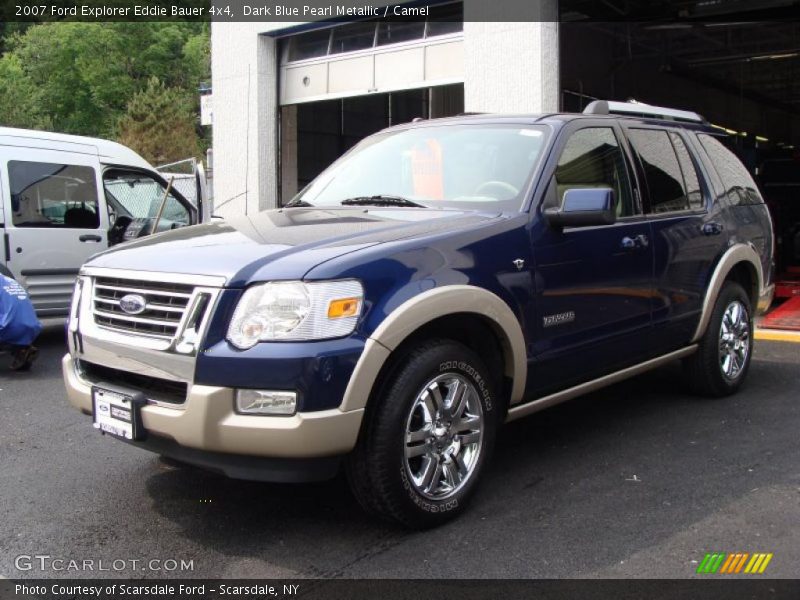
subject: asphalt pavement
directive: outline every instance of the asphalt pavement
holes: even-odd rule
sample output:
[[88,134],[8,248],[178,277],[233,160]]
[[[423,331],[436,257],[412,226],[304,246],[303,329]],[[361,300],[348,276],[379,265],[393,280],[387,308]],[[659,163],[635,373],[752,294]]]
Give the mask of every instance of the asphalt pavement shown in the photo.
[[280,485],[235,481],[201,471],[167,466],[151,454],[98,434],[87,417],[68,407],[59,370],[64,350],[63,329],[55,327],[42,334],[40,358],[29,374],[7,372],[7,355],[0,358],[0,575],[12,578],[67,577],[345,577],[442,578],[692,577],[707,552],[773,552],[767,576],[797,577],[800,552],[800,344],[758,341],[747,385],[734,397],[715,401],[693,397],[683,387],[678,366],[670,366],[510,424],[501,431],[493,463],[467,514],[434,532],[411,533],[372,519],[361,512],[342,478],[322,484]]

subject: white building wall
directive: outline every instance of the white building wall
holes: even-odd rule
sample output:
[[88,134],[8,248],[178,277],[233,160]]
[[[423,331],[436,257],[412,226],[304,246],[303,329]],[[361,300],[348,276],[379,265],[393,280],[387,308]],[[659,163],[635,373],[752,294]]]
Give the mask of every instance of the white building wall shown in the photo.
[[[266,33],[293,27],[300,23],[214,23],[212,27],[212,76],[214,112],[213,135],[214,163],[214,194],[217,213],[223,216],[274,208],[277,195],[279,161],[278,157],[279,119],[277,41]],[[528,22],[480,22],[475,19],[498,17],[486,12],[496,10],[495,4],[484,0],[465,0],[464,63],[465,110],[479,112],[553,112],[558,110],[559,86],[557,0],[542,0],[530,3]]]
[[212,27],[212,83],[214,108],[213,137],[214,161],[214,203],[218,214],[222,215],[255,212],[274,206],[277,188],[278,157],[277,43],[274,38],[261,34],[270,30],[293,25],[282,23],[225,23],[213,22]]
[[550,22],[495,23],[483,22],[466,22],[464,26],[464,45],[465,65],[464,78],[465,112],[526,113],[556,112],[559,107],[559,90],[558,23]]

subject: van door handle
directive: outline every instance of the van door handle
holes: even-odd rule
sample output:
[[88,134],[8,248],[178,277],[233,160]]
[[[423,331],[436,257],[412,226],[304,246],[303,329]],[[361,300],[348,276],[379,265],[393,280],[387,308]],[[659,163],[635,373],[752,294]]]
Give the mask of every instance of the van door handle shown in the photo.
[[82,242],[100,242],[102,241],[102,237],[98,235],[90,234],[84,234],[79,237],[79,241]]

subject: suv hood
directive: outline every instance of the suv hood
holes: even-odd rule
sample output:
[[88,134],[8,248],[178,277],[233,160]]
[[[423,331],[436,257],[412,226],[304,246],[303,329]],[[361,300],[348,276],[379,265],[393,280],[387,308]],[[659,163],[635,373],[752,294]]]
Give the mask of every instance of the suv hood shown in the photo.
[[404,239],[414,238],[467,228],[499,218],[499,213],[492,214],[452,210],[372,207],[328,208],[299,208],[268,210],[251,216],[237,216],[229,219],[162,233],[119,245],[91,258],[87,266],[154,272],[224,276],[229,287],[245,286],[264,266],[269,279],[299,279],[319,264],[347,253],[378,244]]

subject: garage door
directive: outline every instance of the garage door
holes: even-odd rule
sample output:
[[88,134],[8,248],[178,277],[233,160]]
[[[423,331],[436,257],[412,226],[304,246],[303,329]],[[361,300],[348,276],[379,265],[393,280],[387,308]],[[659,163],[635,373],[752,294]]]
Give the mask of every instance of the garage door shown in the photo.
[[281,43],[280,104],[287,105],[377,93],[444,85],[463,82],[463,31],[461,4],[455,4],[447,12],[439,11],[436,16],[425,20],[393,21],[361,21],[300,33],[284,38]]

